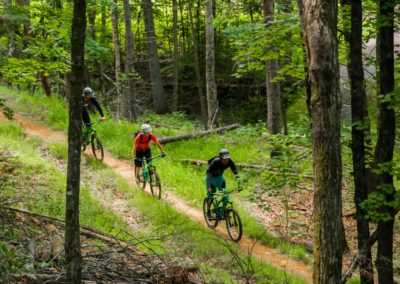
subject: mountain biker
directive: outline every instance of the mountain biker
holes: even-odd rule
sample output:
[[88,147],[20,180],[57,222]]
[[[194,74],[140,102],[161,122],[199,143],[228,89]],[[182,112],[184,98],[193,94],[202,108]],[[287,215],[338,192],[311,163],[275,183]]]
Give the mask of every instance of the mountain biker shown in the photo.
[[[238,171],[236,166],[231,157],[227,149],[221,149],[218,156],[211,158],[208,162],[208,167],[206,173],[206,182],[207,196],[211,204],[213,196],[217,189],[222,192],[226,191],[225,179],[223,175],[224,171],[229,167],[232,171],[238,180],[239,181]],[[224,200],[224,203],[228,200]]]
[[89,105],[90,104],[94,105],[100,114],[101,118],[100,119],[101,121],[105,120],[104,114],[102,109],[100,105],[96,99],[94,98],[94,94],[93,90],[89,87],[85,87],[82,95],[82,99],[83,103],[82,106],[82,119],[85,126],[88,126],[83,128],[82,139],[82,141],[85,141],[89,139],[88,136],[89,127],[91,122],[89,113],[88,109]]
[[100,120],[104,120],[105,119],[103,111],[97,100],[94,98],[94,94],[93,90],[89,87],[86,87],[83,92],[82,97],[83,102],[82,111],[82,120],[87,127],[90,123],[90,118],[88,108],[90,103],[95,106],[98,111],[99,112],[101,117]]
[[141,126],[141,131],[135,136],[132,152],[132,156],[134,157],[135,167],[135,173],[138,178],[142,165],[142,160],[137,160],[140,159],[146,158],[147,162],[149,162],[152,156],[151,149],[151,141],[153,141],[161,152],[161,156],[164,157],[166,156],[163,146],[159,142],[155,135],[152,132],[151,126],[146,123]]

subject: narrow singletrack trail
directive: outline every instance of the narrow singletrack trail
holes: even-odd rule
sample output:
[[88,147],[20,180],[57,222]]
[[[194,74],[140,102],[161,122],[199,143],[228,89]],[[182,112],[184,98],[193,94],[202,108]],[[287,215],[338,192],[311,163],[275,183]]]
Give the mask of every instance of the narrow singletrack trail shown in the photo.
[[[245,232],[242,238],[238,245],[245,254],[250,253],[258,259],[273,266],[280,268],[304,278],[308,283],[312,283],[312,268],[302,262],[292,259],[288,256],[281,253],[276,249],[269,248],[261,244],[250,238],[246,237]],[[46,144],[55,142],[62,143],[67,143],[67,137],[64,132],[54,131],[47,127],[23,117],[19,114],[14,114],[14,120],[22,126],[27,134],[40,137]],[[207,227],[202,211],[192,207],[188,203],[171,192],[164,188],[163,193],[162,201],[166,202],[178,211],[195,221],[202,224]],[[134,178],[134,169],[132,161],[117,159],[111,156],[112,155],[105,150],[103,163],[112,169],[126,179],[130,185],[136,185]],[[221,224],[216,229],[217,234],[224,238],[229,239],[225,226]],[[89,146],[84,154],[91,155],[91,150]],[[0,121],[5,119],[0,111]],[[150,191],[147,187],[146,191]]]

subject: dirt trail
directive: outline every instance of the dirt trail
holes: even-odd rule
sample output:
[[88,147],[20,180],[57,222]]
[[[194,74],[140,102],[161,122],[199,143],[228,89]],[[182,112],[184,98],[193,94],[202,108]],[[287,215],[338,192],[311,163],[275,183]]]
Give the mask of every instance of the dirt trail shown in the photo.
[[[303,263],[289,258],[287,255],[281,254],[278,250],[269,248],[254,241],[244,235],[238,244],[244,253],[248,253],[252,250],[252,255],[268,264],[280,268],[304,278],[307,282],[312,283],[312,271],[310,267]],[[59,142],[66,142],[67,140],[65,133],[55,131],[23,117],[19,114],[15,114],[13,119],[22,126],[29,135],[38,136],[46,143]],[[188,205],[189,204],[166,189],[167,193],[163,195],[163,200],[167,202],[178,211],[186,215],[195,221],[207,226],[204,220],[203,213],[199,210]],[[134,171],[132,162],[125,160],[117,159],[113,157],[105,150],[104,163],[127,180],[130,185],[135,185],[133,174]],[[224,226],[218,226],[216,229],[217,233],[225,238],[229,239]],[[0,113],[0,120],[5,120],[4,116]],[[90,155],[90,151],[88,148],[85,153]]]

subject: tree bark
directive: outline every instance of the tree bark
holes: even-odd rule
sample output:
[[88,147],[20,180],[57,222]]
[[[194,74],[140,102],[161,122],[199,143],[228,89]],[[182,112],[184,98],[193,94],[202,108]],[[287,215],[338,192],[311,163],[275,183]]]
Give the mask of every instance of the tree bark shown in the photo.
[[124,104],[121,89],[121,54],[119,37],[118,20],[118,4],[117,0],[114,0],[114,3],[111,3],[111,9],[112,31],[112,35],[114,47],[115,70],[115,81],[117,96],[117,107],[116,116],[117,120],[120,120],[123,113],[124,113],[123,108]]
[[363,257],[358,260],[360,269],[360,284],[374,284],[374,274],[372,262],[371,248],[366,246],[370,237],[369,222],[365,216],[366,212],[361,207],[361,203],[368,198],[368,175],[369,171],[366,168],[366,142],[365,134],[370,132],[367,104],[368,105],[364,84],[364,72],[362,58],[362,5],[361,0],[349,0],[347,4],[351,5],[348,17],[350,17],[350,27],[346,29],[346,37],[349,43],[348,62],[347,67],[351,84],[350,88],[351,98],[352,128],[352,149],[353,169],[355,189],[354,196],[354,201],[356,208],[357,234],[358,246],[359,255],[362,252]]
[[[394,91],[394,39],[393,35],[394,31],[394,9],[395,1],[389,0],[379,0],[379,20],[377,47],[378,54],[377,55],[379,66],[379,95],[384,96]],[[393,272],[393,246],[394,220],[395,212],[393,206],[383,206],[380,213],[388,215],[391,219],[387,221],[379,220],[378,227],[378,246],[376,262],[379,283],[394,283]],[[396,129],[394,109],[390,106],[391,102],[380,99],[379,104],[378,131],[378,138],[375,150],[374,168],[378,169],[382,164],[392,162],[393,156]],[[393,186],[393,173],[390,171],[382,171],[376,177],[376,190],[385,196],[385,200],[388,204],[394,202],[395,194],[395,190]]]
[[132,29],[131,11],[130,8],[129,0],[123,0],[124,9],[125,31],[125,43],[126,53],[125,68],[125,72],[127,77],[126,98],[129,103],[130,107],[130,111],[132,115],[134,121],[137,122],[138,116],[136,106],[136,89],[134,79],[134,39]]
[[342,175],[340,132],[339,66],[338,61],[337,30],[337,1],[325,0],[318,0],[314,1],[306,1],[304,6],[305,32],[309,78],[312,92],[310,101],[312,120],[313,148],[314,194],[313,219],[315,229],[314,236],[314,250],[313,283],[339,283],[341,279],[343,244],[343,238],[341,185]]
[[69,97],[69,116],[68,139],[68,157],[66,195],[66,212],[65,247],[66,267],[67,283],[81,283],[82,273],[82,258],[80,248],[79,202],[80,188],[80,167],[81,147],[80,143],[82,118],[81,117],[81,97],[83,86],[84,62],[84,53],[86,22],[86,4],[85,0],[74,0],[71,42],[71,74],[70,79],[71,93]]
[[156,37],[155,30],[151,0],[142,0],[141,4],[144,15],[144,19],[146,34],[146,43],[148,51],[150,75],[151,79],[154,112],[161,114],[165,113],[169,111],[167,101],[165,96],[161,73],[159,60],[157,48],[156,43]]
[[172,0],[173,8],[173,25],[174,45],[174,49],[173,56],[174,60],[173,77],[173,90],[172,101],[171,110],[173,111],[177,111],[178,99],[179,76],[179,60],[178,39],[178,13],[177,0]]
[[213,0],[205,0],[205,10],[206,42],[206,80],[207,102],[207,108],[208,112],[207,121],[207,125],[208,129],[212,128],[216,118],[218,110],[217,85],[216,87],[214,68],[215,70],[215,58],[214,51],[215,53],[214,40],[214,31],[213,22],[214,18],[213,13]]
[[197,137],[204,136],[214,132],[218,132],[221,133],[225,131],[232,130],[237,128],[241,126],[238,124],[233,124],[227,126],[199,132],[191,134],[187,134],[175,136],[163,137],[159,138],[158,141],[162,144],[164,144],[182,140],[191,139]]
[[203,85],[201,77],[200,70],[199,56],[197,38],[196,36],[197,32],[194,27],[192,12],[192,5],[193,4],[189,3],[189,12],[191,31],[192,40],[193,44],[193,48],[195,64],[196,82],[199,98],[201,115],[204,125],[207,126],[207,116],[206,103],[206,99],[203,92]]
[[[281,99],[280,82],[274,82],[278,74],[279,68],[279,64],[278,59],[273,59],[271,60],[267,60],[266,65],[266,80],[267,102],[267,113],[268,117],[267,122],[268,129],[271,134],[276,134],[280,133],[281,119],[282,110]],[[274,25],[274,0],[263,0],[263,5],[264,23],[267,25]],[[277,53],[276,46],[270,46],[269,48],[272,52]]]
[[5,12],[6,14],[5,26],[7,31],[7,41],[8,39],[7,46],[8,47],[7,54],[10,58],[11,57],[15,54],[16,50],[16,49],[15,28],[11,20],[12,16],[12,1],[10,0],[3,0]]

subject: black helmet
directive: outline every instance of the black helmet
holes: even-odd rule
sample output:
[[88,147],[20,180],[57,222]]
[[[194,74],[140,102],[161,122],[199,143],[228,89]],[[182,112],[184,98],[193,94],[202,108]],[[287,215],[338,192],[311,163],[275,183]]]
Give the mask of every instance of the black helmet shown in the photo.
[[219,153],[219,157],[224,159],[228,159],[231,158],[231,157],[227,149],[223,148],[225,149],[221,149]]
[[94,95],[93,91],[90,87],[86,87],[83,92],[84,95],[86,96],[93,97]]

